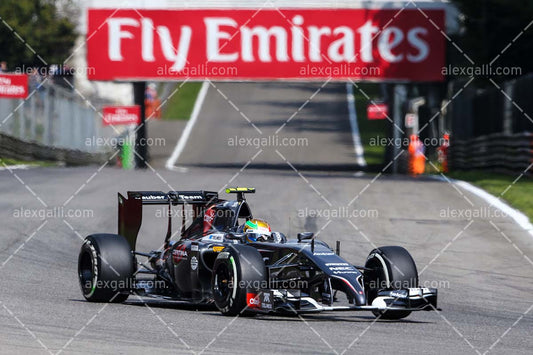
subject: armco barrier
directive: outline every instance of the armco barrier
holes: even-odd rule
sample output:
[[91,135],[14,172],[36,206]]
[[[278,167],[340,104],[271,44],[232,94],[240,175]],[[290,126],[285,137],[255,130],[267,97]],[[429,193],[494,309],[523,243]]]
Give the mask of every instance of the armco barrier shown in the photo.
[[117,134],[109,127],[103,127],[99,113],[102,105],[107,103],[98,98],[91,98],[91,105],[74,91],[51,84],[48,80],[37,89],[33,88],[30,95],[25,99],[12,99],[0,98],[0,156],[28,160],[36,159],[58,161],[71,165],[79,165],[103,162],[113,147],[88,143],[100,138],[112,137]]
[[32,143],[0,133],[0,157],[24,160],[34,160],[55,161],[64,163],[69,166],[95,164],[103,164],[109,161],[108,164],[113,165],[116,159],[110,159],[114,152],[96,153],[92,153],[71,149],[51,147],[36,143]]
[[[449,158],[451,170],[467,170],[476,169],[515,172],[520,173],[525,171],[533,162],[533,133],[505,134],[498,133],[479,137],[467,140],[457,140],[452,138],[450,143]],[[533,173],[530,169],[527,173],[530,175]]]

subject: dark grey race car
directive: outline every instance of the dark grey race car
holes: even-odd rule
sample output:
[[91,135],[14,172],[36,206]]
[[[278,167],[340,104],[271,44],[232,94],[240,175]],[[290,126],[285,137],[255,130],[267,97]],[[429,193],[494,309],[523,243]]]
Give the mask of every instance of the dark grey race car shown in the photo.
[[[242,313],[285,313],[296,314],[312,312],[349,310],[370,311],[383,319],[399,319],[408,316],[412,311],[437,310],[437,289],[419,288],[417,269],[414,260],[404,248],[397,246],[384,246],[371,251],[364,266],[354,266],[339,256],[340,242],[335,251],[322,241],[315,239],[313,233],[299,233],[296,239],[288,239],[281,233],[272,233],[272,238],[263,242],[249,242],[238,227],[254,216],[243,194],[256,192],[254,188],[230,188],[225,192],[238,194],[235,200],[220,199],[218,193],[209,191],[128,191],[127,198],[118,193],[118,234],[92,234],[85,239],[79,255],[78,272],[82,293],[89,302],[124,302],[130,294],[135,294],[196,304],[214,304],[225,315],[236,315]],[[168,228],[162,249],[148,252],[136,251],[136,241],[141,226],[143,205],[168,205]],[[172,240],[172,211],[182,206],[183,217],[180,240]],[[185,225],[186,207],[193,218],[189,226]]]

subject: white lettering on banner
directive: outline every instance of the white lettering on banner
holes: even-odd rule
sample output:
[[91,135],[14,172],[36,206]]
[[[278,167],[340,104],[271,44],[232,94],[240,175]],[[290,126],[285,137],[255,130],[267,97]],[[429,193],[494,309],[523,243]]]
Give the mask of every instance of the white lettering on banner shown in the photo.
[[403,59],[403,55],[394,55],[391,51],[395,48],[403,41],[404,37],[403,31],[396,27],[387,27],[382,33],[379,38],[378,43],[378,49],[381,56],[387,61],[393,63],[399,62]]
[[[152,20],[144,17],[141,21],[143,30],[142,33],[142,57],[144,61],[151,62],[155,61],[153,50],[153,32],[151,29],[155,28]],[[150,30],[144,30],[147,26]]]
[[109,58],[113,61],[123,61],[123,57],[121,51],[121,39],[130,39],[134,38],[134,34],[130,32],[122,30],[122,26],[131,26],[138,27],[138,21],[134,19],[128,18],[111,18],[107,21],[109,28],[109,41],[108,54]]
[[368,20],[365,25],[359,28],[358,31],[361,36],[361,61],[368,63],[374,61],[373,57],[372,48],[373,50],[372,41],[373,37],[378,33],[379,29],[377,26],[373,26],[372,21]]
[[[230,27],[236,30],[238,23],[228,16],[218,18],[205,18],[206,32],[206,50],[208,60],[212,62],[236,62],[240,58],[245,62],[255,62],[255,43],[257,42],[258,60],[262,62],[272,62],[271,51],[271,39],[273,39],[275,56],[278,62],[289,62],[289,37],[286,29],[280,26],[265,27],[261,26],[250,27],[242,26],[238,29],[241,37],[241,52],[222,53],[221,40],[231,40],[232,34],[221,27]],[[141,27],[141,57],[144,62],[154,62],[154,27],[159,37],[162,50],[165,59],[174,63],[172,70],[181,71],[186,65],[193,30],[188,26],[181,26],[179,42],[177,46],[174,45],[169,27],[163,26],[155,27],[151,18],[143,18],[140,22],[132,18],[112,18],[108,20],[109,29],[108,54],[111,61],[123,61],[122,48],[122,40],[135,38],[133,33],[124,29],[125,26]],[[323,52],[327,52],[328,58],[334,62],[352,62],[356,61],[355,42],[355,32],[360,33],[360,61],[365,62],[373,62],[372,45],[372,38],[379,30],[370,20],[354,32],[352,28],[345,26],[333,28],[326,26],[307,26],[309,45],[308,59],[313,62],[323,62]],[[429,51],[428,43],[421,36],[427,34],[427,29],[420,27],[413,28],[405,35],[403,30],[397,27],[386,27],[378,37],[378,52],[382,58],[391,63],[396,63],[406,59],[411,62],[420,62],[427,58]],[[304,40],[306,36],[302,27],[291,26],[292,38],[292,60],[300,62],[306,60],[304,52]],[[419,53],[415,54],[393,54],[394,50],[402,44],[407,36],[407,42]],[[327,51],[323,51],[321,45],[324,37],[338,37],[328,45]],[[303,24],[303,17],[299,15],[293,17],[293,24]]]
[[[334,41],[330,46],[328,50],[328,56],[335,62],[351,62],[355,61],[354,38],[354,33],[350,28],[345,26],[341,26],[336,28],[333,32],[334,35],[340,34],[344,35],[342,37]],[[340,52],[342,47],[342,53]]]
[[22,86],[18,86],[12,85],[14,86],[0,86],[0,94],[11,95],[19,95],[24,93],[26,89]]
[[225,26],[230,26],[236,29],[237,23],[233,19],[227,18],[206,18],[204,21],[206,25],[207,37],[207,57],[209,61],[220,62],[235,62],[238,58],[238,53],[221,54],[219,44],[220,40],[224,39],[228,40],[232,37],[230,33],[221,31],[219,27],[224,25]]
[[295,62],[301,62],[305,61],[304,50],[304,34],[302,28],[297,26],[302,26],[304,20],[301,15],[295,15],[292,20],[293,26],[291,27],[292,39],[292,57]]
[[262,62],[271,62],[270,49],[270,39],[272,35],[276,40],[276,59],[281,62],[285,62],[289,60],[287,49],[287,33],[282,27],[276,26],[270,28],[270,29],[260,26],[250,28],[243,26],[241,29],[242,53],[243,51],[242,59],[247,62],[254,62],[253,49],[253,39],[255,35],[258,39],[259,43],[259,57]]
[[[175,71],[180,71],[185,67],[190,46],[192,30],[189,26],[182,26],[179,41],[179,45],[175,46],[171,37],[170,30],[165,26],[157,26],[156,30],[159,36],[164,56],[168,61],[172,61],[174,64],[171,69]],[[124,61],[121,49],[122,39],[134,39],[134,34],[121,28],[127,26],[139,27],[139,21],[132,18],[111,18],[107,20],[109,28],[109,41],[108,54],[111,61]],[[154,28],[153,21],[148,18],[141,19],[142,27],[141,39],[142,57],[143,61],[150,62],[155,61],[154,52],[153,34]],[[176,52],[173,49],[178,48]]]
[[423,61],[428,57],[429,53],[429,48],[426,42],[419,37],[420,34],[427,35],[427,29],[420,27],[416,27],[408,32],[408,41],[419,51],[418,55],[414,55],[410,54],[407,55],[408,60],[415,63]]
[[[297,79],[330,77],[325,67],[337,69],[346,64],[350,70],[332,72],[331,77],[338,80],[349,78],[372,79],[405,79],[417,81],[443,81],[441,70],[445,62],[445,42],[441,33],[416,11],[407,9],[396,16],[396,11],[388,9],[375,10],[357,9],[283,9],[284,16],[269,8],[258,12],[251,9],[186,9],[148,10],[121,9],[117,13],[110,9],[89,9],[87,33],[93,34],[88,41],[88,65],[96,69],[88,75],[90,80],[129,80],[157,78],[191,78],[195,79],[216,78],[234,80],[244,79],[259,80],[293,78]],[[445,13],[441,10],[427,10],[436,26],[444,28]],[[386,20],[394,16],[395,20],[390,26]],[[310,66],[313,70],[302,72],[302,67]],[[208,70],[197,70],[205,65]],[[355,69],[368,69],[364,73]]]

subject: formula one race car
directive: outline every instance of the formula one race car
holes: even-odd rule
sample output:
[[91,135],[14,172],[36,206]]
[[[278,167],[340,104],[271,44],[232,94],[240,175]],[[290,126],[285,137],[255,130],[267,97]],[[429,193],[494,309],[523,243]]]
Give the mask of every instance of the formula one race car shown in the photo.
[[[225,193],[237,193],[236,200],[219,199],[218,193],[209,191],[129,191],[126,198],[118,193],[118,234],[93,234],[86,238],[79,253],[78,272],[83,297],[92,302],[123,302],[132,294],[185,302],[193,304],[214,304],[225,315],[237,315],[243,313],[299,313],[341,310],[367,310],[384,319],[400,319],[418,310],[437,310],[437,289],[419,288],[417,268],[411,256],[404,248],[397,246],[380,247],[371,251],[364,266],[354,266],[339,256],[341,244],[337,241],[336,252],[323,241],[315,239],[312,232],[299,233],[296,239],[287,239],[282,233],[272,232],[265,222],[254,218],[244,194],[256,192],[254,188],[228,188]],[[168,229],[161,249],[149,252],[136,251],[136,243],[142,220],[143,205],[168,205]],[[173,212],[178,208],[182,207],[183,221],[179,241],[171,240]],[[192,222],[187,226],[185,222],[186,209],[191,212]],[[347,297],[340,299],[339,292]]]

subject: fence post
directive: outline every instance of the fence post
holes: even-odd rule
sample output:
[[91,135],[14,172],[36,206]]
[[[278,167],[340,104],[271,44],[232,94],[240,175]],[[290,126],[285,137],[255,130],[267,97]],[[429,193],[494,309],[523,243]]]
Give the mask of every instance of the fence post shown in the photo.
[[70,147],[73,148],[77,148],[79,147],[81,132],[81,123],[82,115],[78,114],[81,112],[76,112],[75,105],[75,101],[73,100],[69,100],[71,107],[71,134],[72,138]]
[[69,103],[64,100],[60,99],[59,95],[55,97],[58,102],[59,110],[57,110],[57,113],[59,117],[60,125],[61,129],[60,130],[60,135],[59,140],[62,147],[66,147],[68,144],[68,127],[67,125],[68,123],[66,119],[66,115],[68,114],[69,105],[67,104]]
[[36,97],[37,99],[38,92],[37,92],[29,99],[30,103],[30,140],[35,141],[36,141],[36,121],[38,118],[36,114]]
[[133,82],[134,98],[134,103],[140,106],[140,123],[137,129],[135,149],[136,153],[135,158],[136,163],[136,167],[143,169],[147,168],[148,151],[148,147],[144,144],[140,144],[147,136],[147,131],[145,121],[145,100],[146,82]]
[[26,130],[26,120],[25,115],[24,100],[20,98],[19,102],[20,102],[18,111],[19,115],[19,138],[24,141]]
[[399,162],[397,158],[400,150],[403,147],[400,147],[399,143],[402,137],[401,129],[403,120],[403,113],[402,106],[405,102],[407,98],[407,86],[400,84],[394,85],[394,92],[393,125],[392,129],[393,131],[393,160],[392,169],[394,174],[398,173]]
[[48,87],[44,87],[45,92],[44,97],[44,103],[43,122],[43,139],[42,141],[44,145],[50,145],[50,127],[52,120],[51,122],[50,111],[51,106],[50,103],[51,97],[50,92]]

